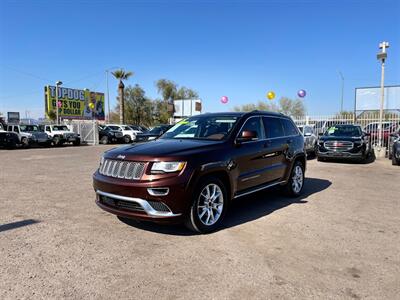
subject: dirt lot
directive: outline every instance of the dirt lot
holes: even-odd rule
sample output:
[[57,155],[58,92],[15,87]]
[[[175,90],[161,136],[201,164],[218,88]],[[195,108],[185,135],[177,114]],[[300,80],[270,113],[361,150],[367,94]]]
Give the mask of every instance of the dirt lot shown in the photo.
[[295,200],[282,197],[277,191],[266,191],[234,202],[223,229],[210,235],[193,235],[182,227],[147,224],[125,224],[114,216],[100,210],[94,203],[94,192],[91,185],[91,175],[98,165],[100,155],[108,146],[90,147],[50,149],[35,149],[10,151],[0,150],[0,299],[31,298],[90,298],[107,299],[111,298],[212,299],[288,298],[309,299],[348,298],[397,299],[400,292],[400,168],[391,166],[389,159],[367,164],[323,163],[309,160],[304,197]]

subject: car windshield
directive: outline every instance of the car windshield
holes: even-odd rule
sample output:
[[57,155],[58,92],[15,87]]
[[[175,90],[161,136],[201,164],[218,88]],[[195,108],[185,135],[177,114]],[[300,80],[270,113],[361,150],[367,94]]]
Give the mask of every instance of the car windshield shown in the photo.
[[34,125],[20,125],[20,130],[23,132],[35,132],[39,131],[39,130],[38,126]]
[[204,116],[198,116],[185,119],[179,122],[167,131],[162,137],[164,139],[196,139],[217,140],[221,140],[225,138],[230,132],[240,117],[236,116],[218,115],[207,116],[206,115]]
[[64,125],[54,125],[53,128],[53,130],[58,131],[69,131],[68,127]]
[[355,126],[333,126],[326,130],[326,131],[324,135],[329,136],[343,136],[352,137],[359,136],[361,135],[361,131],[359,127]]
[[133,129],[131,127],[127,126],[122,126],[122,129],[128,131],[132,131]]

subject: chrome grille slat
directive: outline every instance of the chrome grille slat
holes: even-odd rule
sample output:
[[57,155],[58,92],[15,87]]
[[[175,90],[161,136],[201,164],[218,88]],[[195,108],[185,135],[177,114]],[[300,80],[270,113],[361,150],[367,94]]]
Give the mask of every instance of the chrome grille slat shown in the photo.
[[116,178],[120,178],[137,180],[141,178],[144,173],[145,167],[145,163],[141,162],[132,162],[116,160],[105,159],[99,171],[100,174]]
[[348,151],[352,149],[354,147],[353,142],[345,141],[328,141],[324,143],[324,147],[329,150],[332,151],[342,152],[343,151]]

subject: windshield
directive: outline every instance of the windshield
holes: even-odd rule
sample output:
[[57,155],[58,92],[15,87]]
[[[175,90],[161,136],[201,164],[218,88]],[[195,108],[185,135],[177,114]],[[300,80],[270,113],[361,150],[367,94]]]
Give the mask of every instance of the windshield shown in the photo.
[[331,127],[326,131],[324,135],[329,136],[343,136],[350,137],[361,136],[361,130],[359,127],[355,126],[334,126],[332,127]]
[[240,117],[235,116],[212,115],[214,116],[198,116],[185,119],[179,122],[167,131],[162,137],[164,139],[198,139],[217,140],[221,140],[225,138],[230,132]]
[[38,132],[39,130],[38,126],[34,125],[20,125],[20,130],[23,132]]
[[54,125],[53,128],[53,130],[58,131],[69,131],[68,127],[64,125]]

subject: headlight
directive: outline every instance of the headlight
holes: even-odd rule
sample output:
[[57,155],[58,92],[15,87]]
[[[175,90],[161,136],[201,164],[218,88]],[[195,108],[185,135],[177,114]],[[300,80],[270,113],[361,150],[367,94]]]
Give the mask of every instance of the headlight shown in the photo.
[[155,174],[164,173],[168,173],[177,172],[182,170],[186,163],[187,162],[154,162],[151,169],[151,173]]

